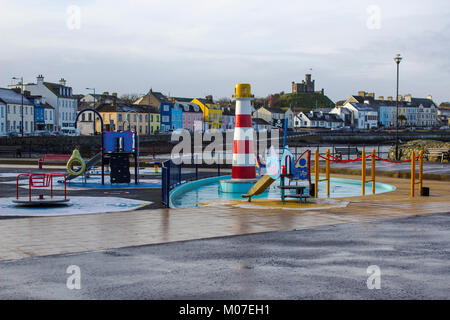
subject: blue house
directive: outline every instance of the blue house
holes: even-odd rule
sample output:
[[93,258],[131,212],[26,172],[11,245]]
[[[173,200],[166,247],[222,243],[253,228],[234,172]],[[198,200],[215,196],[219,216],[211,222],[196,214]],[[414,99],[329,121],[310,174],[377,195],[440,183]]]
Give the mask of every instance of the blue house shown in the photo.
[[171,128],[172,130],[181,129],[183,128],[182,117],[182,112],[183,108],[177,103],[176,103],[172,106],[171,111],[171,120],[172,120],[171,124]]
[[161,102],[160,112],[161,126],[161,130],[160,130],[162,133],[167,132],[171,129],[172,125],[172,103],[168,102],[163,102],[162,104]]
[[44,101],[46,99],[41,96],[37,95],[27,95],[27,99],[33,103],[34,107],[34,122],[35,126],[34,130],[41,130],[52,131],[54,126],[54,108]]

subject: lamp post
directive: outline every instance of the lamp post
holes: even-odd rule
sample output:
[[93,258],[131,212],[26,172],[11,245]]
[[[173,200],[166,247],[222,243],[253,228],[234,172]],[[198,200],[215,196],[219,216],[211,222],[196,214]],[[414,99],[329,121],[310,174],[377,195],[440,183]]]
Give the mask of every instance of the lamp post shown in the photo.
[[396,150],[396,160],[399,160],[399,155],[398,150],[399,146],[398,129],[399,124],[398,122],[399,118],[398,109],[398,105],[399,85],[399,65],[402,59],[401,55],[400,54],[396,54],[395,58],[394,56],[394,61],[396,62],[397,70],[397,77],[396,96]]
[[24,117],[23,102],[24,88],[23,81],[23,77],[17,78],[19,77],[14,77],[11,79],[16,80],[20,80],[21,82],[21,129],[20,127],[21,133],[22,138],[24,135],[24,129],[23,131],[24,125]]
[[[93,107],[95,110],[96,100],[95,88],[86,88],[86,90],[93,90],[94,103]],[[93,122],[93,132],[95,136],[96,134],[96,130],[95,123],[96,123],[95,119],[95,115],[94,113]]]

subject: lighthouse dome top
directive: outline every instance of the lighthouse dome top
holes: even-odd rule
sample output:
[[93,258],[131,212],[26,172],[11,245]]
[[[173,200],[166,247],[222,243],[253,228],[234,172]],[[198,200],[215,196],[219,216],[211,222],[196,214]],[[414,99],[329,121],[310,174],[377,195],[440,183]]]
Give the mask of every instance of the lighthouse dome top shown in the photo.
[[236,98],[250,98],[252,97],[251,92],[251,88],[250,84],[236,84],[235,87],[235,93],[233,97]]

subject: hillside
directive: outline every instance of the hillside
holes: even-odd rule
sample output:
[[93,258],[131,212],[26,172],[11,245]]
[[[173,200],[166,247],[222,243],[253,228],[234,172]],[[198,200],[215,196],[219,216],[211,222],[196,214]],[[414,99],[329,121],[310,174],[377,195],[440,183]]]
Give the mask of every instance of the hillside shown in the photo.
[[317,93],[298,93],[294,94],[289,92],[288,94],[284,94],[280,95],[280,101],[281,106],[286,108],[290,107],[292,108],[299,109],[307,111],[318,108],[332,108],[335,106],[334,102],[324,95]]

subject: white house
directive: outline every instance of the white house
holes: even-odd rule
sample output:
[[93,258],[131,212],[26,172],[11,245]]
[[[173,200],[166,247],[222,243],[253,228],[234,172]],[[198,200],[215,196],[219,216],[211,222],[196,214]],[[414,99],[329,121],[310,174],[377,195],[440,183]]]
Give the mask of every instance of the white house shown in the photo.
[[284,125],[284,120],[287,116],[288,120],[288,128],[294,128],[294,115],[293,111],[289,108],[288,110],[284,111],[280,109],[261,107],[258,108],[256,108],[252,115],[252,118],[255,119],[259,118],[264,120],[272,125],[272,127],[277,127],[282,128]]
[[295,116],[294,125],[295,128],[322,128],[333,129],[340,128],[344,126],[344,122],[339,116],[335,114],[318,111],[313,111],[307,112],[300,112]]
[[62,79],[57,83],[44,82],[44,77],[40,74],[37,78],[37,83],[33,84],[26,84],[26,90],[30,91],[32,95],[39,95],[45,98],[47,103],[54,107],[55,111],[55,131],[69,132],[74,130],[74,123],[77,112],[77,99],[73,97],[72,88],[66,85],[66,80]]
[[372,107],[365,103],[359,103],[349,102],[344,104],[343,108],[346,108],[352,112],[352,118],[354,123],[354,127],[358,129],[368,129],[377,128],[378,124],[378,112]]
[[[21,133],[22,125],[22,117],[24,122],[23,129],[23,133],[30,133],[34,131],[34,107],[33,103],[20,93],[14,89],[10,89],[0,88],[0,98],[6,106],[5,119],[5,123],[6,133],[13,132]],[[22,115],[22,101],[23,103],[23,118]]]

